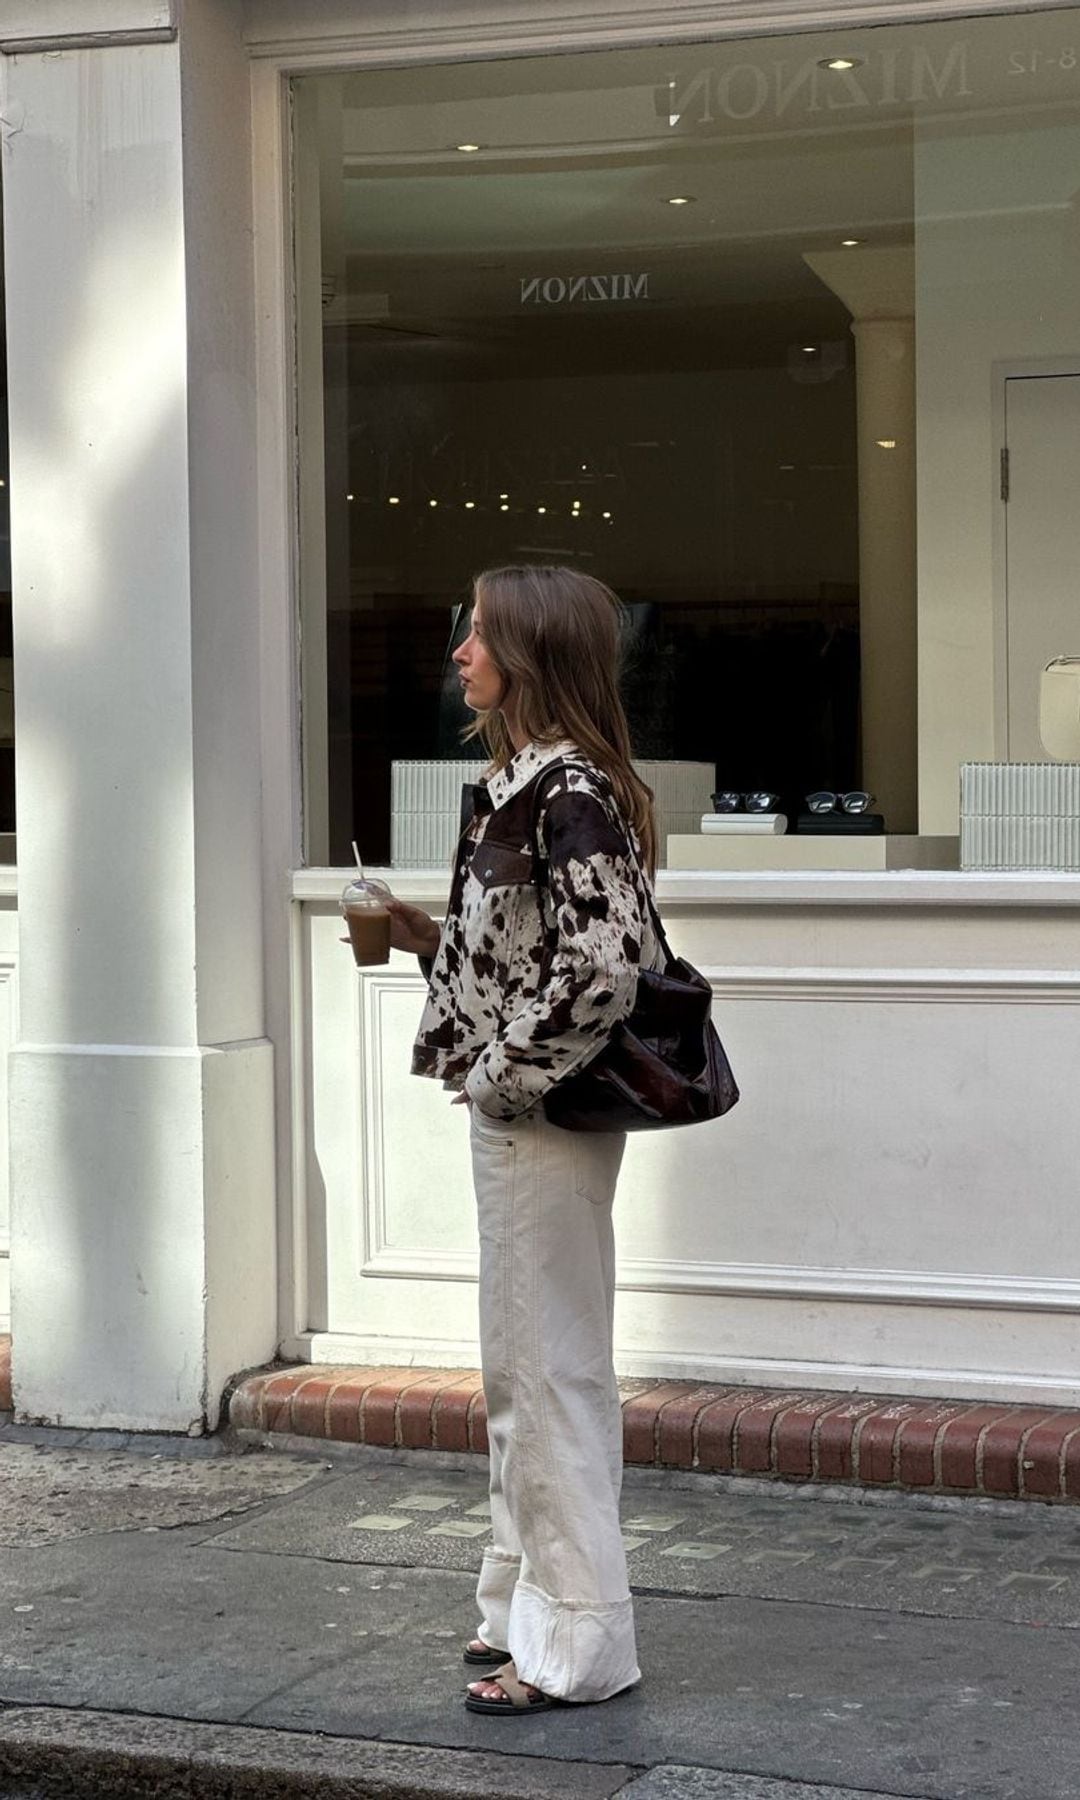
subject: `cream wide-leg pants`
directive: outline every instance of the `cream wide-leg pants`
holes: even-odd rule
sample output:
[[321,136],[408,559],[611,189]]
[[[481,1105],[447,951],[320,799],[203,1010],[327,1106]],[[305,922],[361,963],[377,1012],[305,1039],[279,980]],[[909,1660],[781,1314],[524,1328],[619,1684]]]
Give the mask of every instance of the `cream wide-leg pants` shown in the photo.
[[482,1640],[509,1651],[521,1680],[569,1701],[601,1701],[640,1679],[619,1509],[623,1462],[621,1411],[612,1363],[612,1326],[615,1274],[612,1205],[626,1134],[569,1133],[549,1124],[540,1107],[507,1125],[471,1108],[471,1143],[480,1237],[480,1337],[488,1426],[493,1544],[484,1557],[478,1588]]

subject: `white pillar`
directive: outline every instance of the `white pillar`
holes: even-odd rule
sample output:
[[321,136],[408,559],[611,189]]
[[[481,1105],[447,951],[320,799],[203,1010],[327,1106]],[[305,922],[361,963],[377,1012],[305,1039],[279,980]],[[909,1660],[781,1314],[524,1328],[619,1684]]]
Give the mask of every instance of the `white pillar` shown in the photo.
[[859,527],[862,778],[866,787],[875,793],[890,830],[915,834],[918,830],[917,652],[915,451],[914,318],[903,317],[854,319],[852,327],[856,348]]
[[862,780],[876,796],[890,831],[917,833],[917,631],[915,455],[914,260],[910,247],[807,253],[803,259],[852,313],[856,351]]
[[[272,1053],[264,1034],[260,846],[259,669],[249,86],[236,6],[229,0],[186,0],[182,38],[140,42],[136,0],[122,0],[122,30],[99,45],[1,58],[14,580],[21,1019],[11,1070],[13,1366],[16,1413],[72,1425],[198,1431],[214,1423],[226,1376],[269,1355],[276,1342]],[[38,0],[32,20],[36,40],[71,22],[67,0]],[[108,32],[111,0],[95,0],[93,26]],[[145,27],[160,27],[163,5],[147,0]]]

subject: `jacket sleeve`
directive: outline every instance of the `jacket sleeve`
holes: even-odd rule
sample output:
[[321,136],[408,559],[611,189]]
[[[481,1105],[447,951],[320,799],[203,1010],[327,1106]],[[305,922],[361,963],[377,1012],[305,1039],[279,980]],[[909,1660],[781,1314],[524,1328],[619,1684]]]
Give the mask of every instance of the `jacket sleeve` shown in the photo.
[[499,1038],[485,1048],[471,1068],[464,1087],[469,1099],[488,1116],[510,1120],[539,1102],[548,1090],[596,1054],[617,1022],[631,1011],[635,1000],[644,929],[640,879],[630,842],[596,792],[581,789],[558,792],[549,800],[539,825],[548,867],[549,915],[553,908],[555,940],[538,994],[511,1017]]

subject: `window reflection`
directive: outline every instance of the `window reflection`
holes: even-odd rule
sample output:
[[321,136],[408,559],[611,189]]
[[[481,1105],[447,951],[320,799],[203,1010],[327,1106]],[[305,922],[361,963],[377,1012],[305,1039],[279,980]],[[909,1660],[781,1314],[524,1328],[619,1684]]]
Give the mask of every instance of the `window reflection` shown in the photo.
[[[392,764],[462,757],[460,698],[443,677],[456,615],[475,570],[506,560],[568,561],[601,575],[628,602],[624,686],[638,756],[714,770],[705,787],[777,790],[791,807],[810,790],[873,789],[893,830],[915,831],[917,765],[927,817],[955,810],[956,757],[977,754],[992,708],[990,367],[995,356],[1076,352],[1076,16],[1073,12],[791,38],[304,78],[296,83],[301,387],[309,395],[317,344],[321,405],[305,408],[305,622],[310,861],[346,862],[355,835],[373,862],[391,858]],[[963,529],[947,547],[950,483],[957,480]],[[916,532],[916,443],[923,479]],[[954,649],[979,639],[962,670]]]

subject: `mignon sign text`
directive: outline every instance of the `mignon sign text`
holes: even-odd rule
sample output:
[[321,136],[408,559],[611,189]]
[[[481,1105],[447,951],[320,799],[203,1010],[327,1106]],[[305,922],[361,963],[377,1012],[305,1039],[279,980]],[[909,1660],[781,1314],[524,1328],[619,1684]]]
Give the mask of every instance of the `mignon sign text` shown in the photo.
[[648,299],[648,274],[603,274],[520,278],[520,305],[561,305],[582,302],[606,302]]

